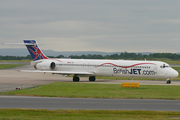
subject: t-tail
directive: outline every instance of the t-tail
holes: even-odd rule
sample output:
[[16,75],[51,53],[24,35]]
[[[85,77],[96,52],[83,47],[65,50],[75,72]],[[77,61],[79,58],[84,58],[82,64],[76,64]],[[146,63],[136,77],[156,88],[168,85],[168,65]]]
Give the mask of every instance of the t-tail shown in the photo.
[[44,59],[48,59],[48,56],[47,58],[39,48],[36,41],[34,40],[24,40],[24,44],[25,44],[33,60],[34,61]]

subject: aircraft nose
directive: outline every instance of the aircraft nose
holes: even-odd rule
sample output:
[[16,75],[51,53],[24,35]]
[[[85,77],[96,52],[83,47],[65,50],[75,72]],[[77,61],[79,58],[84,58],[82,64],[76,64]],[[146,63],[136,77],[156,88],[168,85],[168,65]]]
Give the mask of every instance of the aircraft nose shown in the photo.
[[173,68],[173,72],[172,77],[173,77],[175,78],[179,76],[179,73],[175,70]]

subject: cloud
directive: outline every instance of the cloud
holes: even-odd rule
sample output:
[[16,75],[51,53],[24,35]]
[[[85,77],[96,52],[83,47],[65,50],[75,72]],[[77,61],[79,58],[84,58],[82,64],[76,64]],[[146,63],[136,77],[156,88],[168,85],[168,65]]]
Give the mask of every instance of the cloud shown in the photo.
[[180,10],[179,5],[180,1],[174,0],[171,1],[167,0],[158,0],[160,1],[152,0],[125,0],[127,1],[121,0],[75,0],[51,0],[53,1],[45,0],[43,2],[40,0],[23,1],[25,0],[18,0],[14,1],[0,1],[0,42],[20,42],[24,39],[36,39],[39,43],[43,44],[42,49],[49,49],[61,51],[100,51],[111,52],[115,51],[119,52],[124,51],[144,52],[142,51],[153,52],[179,52],[178,46],[180,35],[179,23],[180,19],[178,15]]
[[180,24],[180,19],[156,19],[158,20],[153,20],[152,23],[156,23],[159,24],[160,23],[169,24],[173,25],[171,24]]

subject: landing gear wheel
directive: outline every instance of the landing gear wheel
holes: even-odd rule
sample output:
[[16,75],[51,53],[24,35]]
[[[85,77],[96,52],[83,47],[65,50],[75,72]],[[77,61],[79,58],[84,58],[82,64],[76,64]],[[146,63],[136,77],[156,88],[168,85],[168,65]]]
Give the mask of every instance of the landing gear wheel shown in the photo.
[[96,80],[95,76],[90,76],[89,79],[89,81],[95,81]]
[[166,84],[171,84],[171,80],[167,80]]
[[75,76],[77,77],[73,77],[73,82],[79,82],[79,77]]

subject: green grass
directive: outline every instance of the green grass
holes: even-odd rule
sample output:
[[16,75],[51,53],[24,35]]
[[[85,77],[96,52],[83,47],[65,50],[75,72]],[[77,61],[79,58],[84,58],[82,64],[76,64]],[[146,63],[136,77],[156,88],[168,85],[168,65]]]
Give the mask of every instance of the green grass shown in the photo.
[[35,88],[25,89],[3,93],[0,94],[3,95],[17,95],[36,96],[40,96],[45,97],[43,96],[52,97],[60,97],[79,98],[127,98],[138,99],[136,98],[143,99],[180,99],[180,88],[179,86],[171,85],[140,85],[140,88],[123,88],[122,89],[121,84],[99,84],[93,83],[95,84],[89,83],[85,83],[87,84],[81,83],[65,83],[59,82],[61,83],[53,83],[46,85],[39,86],[39,88]]
[[[171,64],[177,65],[180,64],[180,61],[178,60],[173,60],[166,58],[155,58],[152,60],[149,61],[161,61],[166,63]],[[147,58],[147,60],[148,60],[148,59]]]
[[180,61],[176,61],[170,60],[166,59],[168,60],[162,60],[162,61],[167,63],[170,64],[175,64],[173,65],[177,64],[176,65],[180,64]]
[[3,120],[46,120],[51,120],[49,119],[56,120],[99,120],[142,120],[168,120],[175,117],[180,117],[180,112],[160,111],[135,111],[115,110],[51,110],[45,110],[37,109],[39,110],[31,109],[0,109],[0,119]]
[[176,70],[180,70],[180,67],[171,67]]
[[14,67],[23,66],[22,64],[0,64],[0,69],[1,69],[14,68]]

